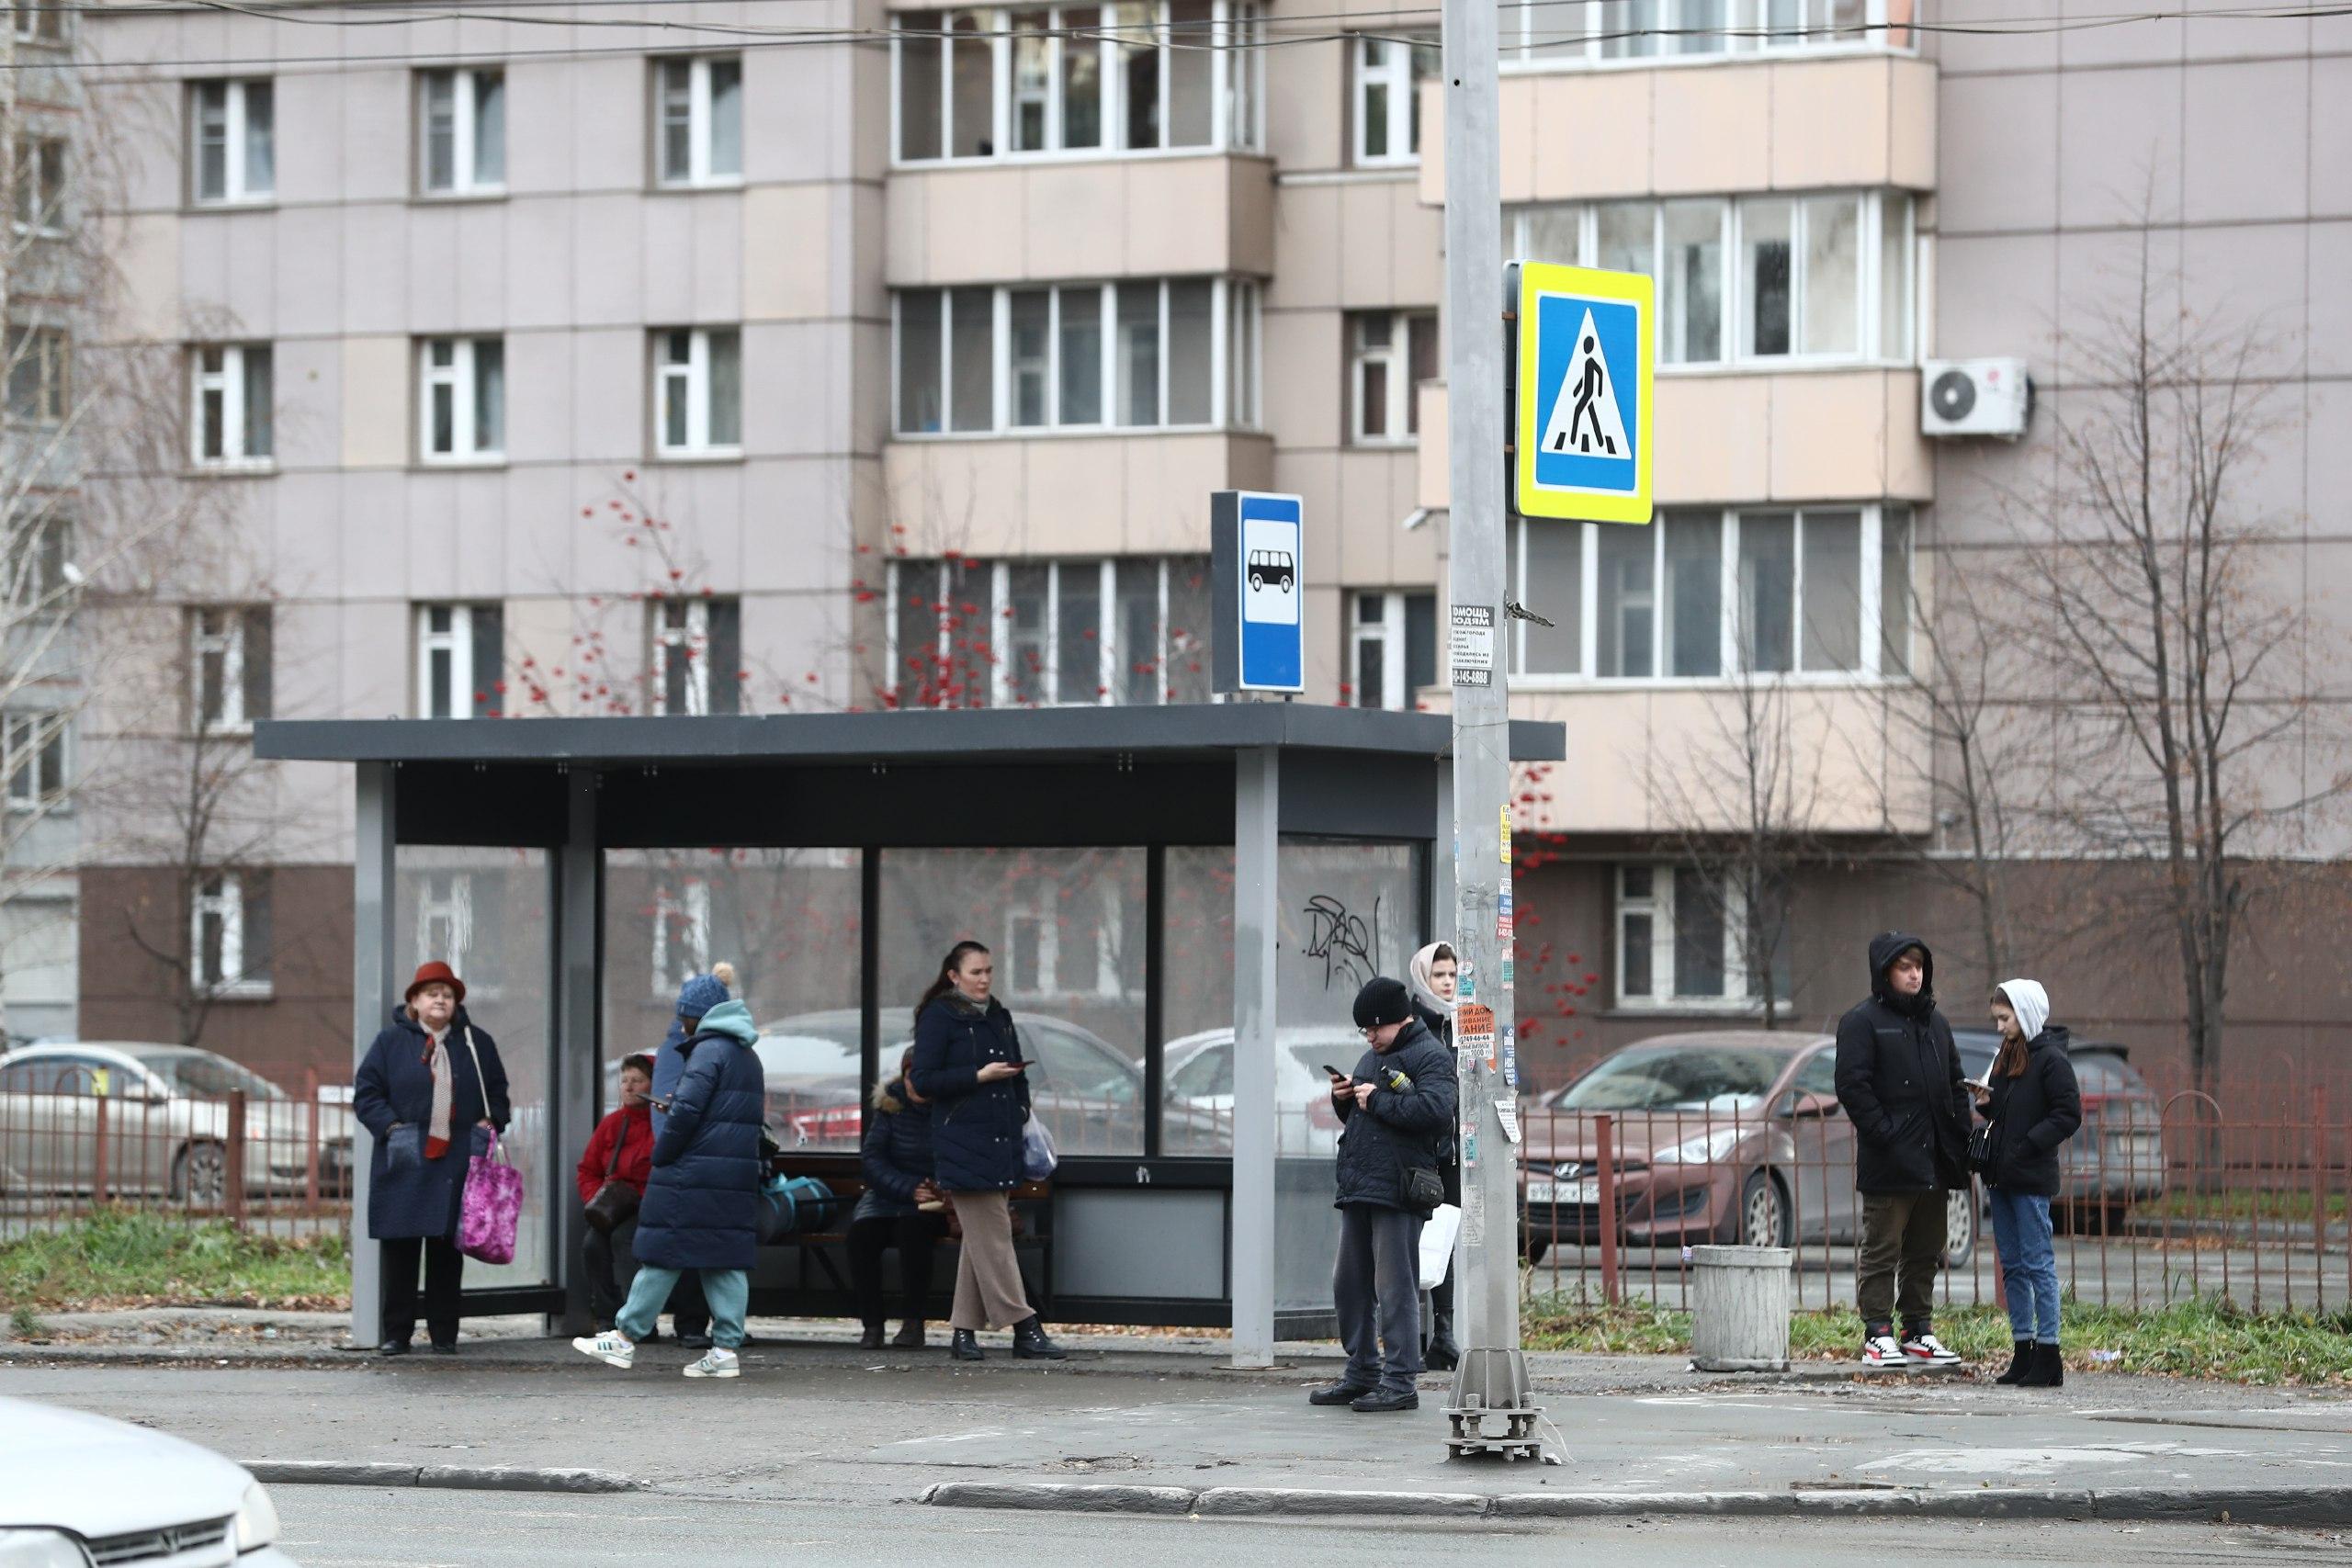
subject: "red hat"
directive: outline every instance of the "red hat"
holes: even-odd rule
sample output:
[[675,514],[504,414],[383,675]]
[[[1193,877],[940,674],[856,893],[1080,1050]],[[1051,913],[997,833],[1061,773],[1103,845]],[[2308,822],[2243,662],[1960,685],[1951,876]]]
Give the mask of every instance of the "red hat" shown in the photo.
[[462,1003],[466,995],[466,987],[445,962],[432,961],[421,964],[404,994],[404,1000],[413,1002],[418,990],[430,984],[437,983],[448,986],[453,989],[457,1001]]

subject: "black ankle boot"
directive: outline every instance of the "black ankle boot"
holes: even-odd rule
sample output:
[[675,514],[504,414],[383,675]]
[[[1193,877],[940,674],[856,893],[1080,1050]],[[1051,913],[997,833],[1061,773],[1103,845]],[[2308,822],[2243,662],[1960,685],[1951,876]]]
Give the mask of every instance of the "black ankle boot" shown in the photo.
[[2037,1342],[2030,1346],[2027,1354],[2027,1371],[2016,1385],[2022,1388],[2055,1387],[2063,1385],[2063,1364],[2058,1346]]
[[957,1328],[953,1330],[951,1344],[951,1355],[955,1359],[967,1361],[978,1361],[984,1359],[973,1330]]
[[1454,1371],[1459,1365],[1460,1352],[1453,1333],[1453,1314],[1449,1312],[1434,1313],[1431,1337],[1425,1353],[1425,1369],[1433,1371]]
[[2033,1364],[2034,1342],[2030,1339],[2018,1339],[2013,1342],[2013,1359],[2007,1368],[1994,1381],[2000,1385],[2016,1385],[2022,1382]]
[[1066,1353],[1046,1336],[1038,1315],[1034,1314],[1013,1326],[1013,1351],[1017,1359],[1037,1359],[1057,1360],[1066,1359]]
[[861,1349],[876,1349],[884,1347],[885,1325],[881,1320],[869,1320],[865,1323],[859,1345]]

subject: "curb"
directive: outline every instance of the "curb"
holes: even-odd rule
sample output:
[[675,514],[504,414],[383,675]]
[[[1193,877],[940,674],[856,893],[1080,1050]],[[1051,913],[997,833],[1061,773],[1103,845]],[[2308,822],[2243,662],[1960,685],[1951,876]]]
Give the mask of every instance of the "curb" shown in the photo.
[[243,1466],[264,1483],[405,1487],[531,1493],[609,1494],[642,1490],[645,1484],[637,1478],[611,1472],[580,1468],[543,1468],[463,1466],[322,1461],[247,1461]]
[[1328,1517],[1335,1515],[1520,1519],[1700,1517],[1897,1517],[1973,1519],[2094,1519],[2117,1522],[2230,1522],[2333,1527],[2352,1522],[2352,1485],[2178,1491],[2154,1488],[1937,1490],[1874,1488],[1694,1493],[1514,1493],[1363,1492],[1322,1489],[1222,1487],[1195,1491],[1179,1487],[1050,1483],[1033,1483],[947,1482],[926,1487],[917,1501],[939,1506],[1216,1517]]

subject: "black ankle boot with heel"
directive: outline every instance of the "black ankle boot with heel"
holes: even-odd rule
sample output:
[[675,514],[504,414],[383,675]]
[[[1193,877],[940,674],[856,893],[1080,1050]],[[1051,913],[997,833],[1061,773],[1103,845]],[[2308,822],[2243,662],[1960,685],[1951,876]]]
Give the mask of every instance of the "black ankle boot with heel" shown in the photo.
[[2033,1364],[2034,1341],[2020,1338],[2013,1341],[2013,1359],[2007,1368],[1993,1381],[1997,1384],[2013,1386],[2021,1382]]

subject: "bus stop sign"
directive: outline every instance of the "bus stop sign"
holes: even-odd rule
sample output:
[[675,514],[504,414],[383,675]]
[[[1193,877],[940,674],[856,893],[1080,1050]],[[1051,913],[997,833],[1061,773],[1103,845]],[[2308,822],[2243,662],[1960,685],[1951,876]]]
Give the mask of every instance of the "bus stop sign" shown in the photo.
[[1212,580],[1215,691],[1304,692],[1304,615],[1303,505],[1298,496],[1228,491],[1212,493]]
[[1656,286],[1645,275],[1523,262],[1518,267],[1515,508],[1523,516],[1645,525],[1652,520],[1652,406]]

